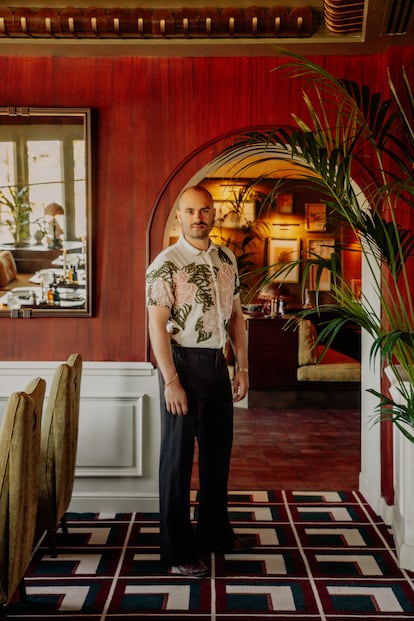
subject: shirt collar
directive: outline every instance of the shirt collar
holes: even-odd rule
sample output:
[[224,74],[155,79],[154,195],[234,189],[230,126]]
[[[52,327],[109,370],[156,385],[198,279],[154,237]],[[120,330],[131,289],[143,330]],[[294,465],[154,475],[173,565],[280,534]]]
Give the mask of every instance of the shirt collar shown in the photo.
[[185,239],[184,235],[181,235],[178,241],[178,244],[184,248],[187,251],[193,254],[194,255],[199,255],[203,252],[209,253],[213,250],[217,250],[217,246],[210,238],[210,243],[209,248],[205,251],[201,250],[197,248],[191,244]]

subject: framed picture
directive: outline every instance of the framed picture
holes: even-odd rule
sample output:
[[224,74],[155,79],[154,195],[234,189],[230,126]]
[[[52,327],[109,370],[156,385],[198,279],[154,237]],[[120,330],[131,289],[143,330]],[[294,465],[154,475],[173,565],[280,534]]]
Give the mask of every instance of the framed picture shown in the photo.
[[305,203],[305,209],[306,229],[309,231],[324,231],[326,227],[326,204],[322,203]]
[[214,207],[216,211],[216,215],[215,226],[223,228],[239,228],[255,221],[256,217],[255,208],[255,201],[247,201],[242,204],[239,213],[236,210],[232,202],[228,200],[223,201],[214,201]]
[[293,193],[281,193],[277,195],[277,211],[281,214],[291,214],[293,210]]
[[[307,246],[307,254],[308,258],[317,258],[315,255],[324,259],[329,259],[334,251],[335,241],[334,239],[325,238],[321,239],[308,239]],[[318,287],[320,291],[329,291],[331,286],[331,272],[327,269],[323,269],[320,278]],[[309,290],[316,290],[317,266],[311,266],[309,273]]]
[[[283,265],[288,265],[299,260],[300,252],[300,239],[294,238],[296,239],[268,239],[268,256],[269,276],[273,274]],[[286,271],[275,278],[275,282],[295,283],[299,283],[299,264],[292,266],[290,270]]]

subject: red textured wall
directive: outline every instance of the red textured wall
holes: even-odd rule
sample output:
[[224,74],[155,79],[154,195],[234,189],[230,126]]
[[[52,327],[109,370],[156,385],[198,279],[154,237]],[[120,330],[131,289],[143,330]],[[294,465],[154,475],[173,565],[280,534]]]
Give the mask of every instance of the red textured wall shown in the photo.
[[[73,351],[80,351],[86,361],[126,361],[145,360],[147,355],[145,315],[144,274],[148,256],[158,251],[162,244],[163,227],[171,204],[183,185],[204,165],[213,158],[225,136],[249,127],[290,124],[292,111],[300,112],[300,83],[281,79],[271,70],[280,63],[280,58],[110,58],[34,58],[0,57],[0,105],[92,107],[96,113],[95,140],[95,195],[93,203],[95,316],[91,318],[74,318],[0,319],[1,353],[2,360],[61,360]],[[385,54],[367,57],[330,57],[316,59],[339,77],[346,76],[382,90],[386,88],[386,68],[390,65],[397,74],[401,63],[413,72],[413,48],[394,48]]]

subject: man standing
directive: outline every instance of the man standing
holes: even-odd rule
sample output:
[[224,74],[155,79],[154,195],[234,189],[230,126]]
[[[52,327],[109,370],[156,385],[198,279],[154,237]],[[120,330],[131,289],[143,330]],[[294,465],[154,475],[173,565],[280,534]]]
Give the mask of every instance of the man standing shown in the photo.
[[[159,477],[161,558],[175,573],[198,578],[209,572],[201,557],[203,551],[218,549],[243,549],[253,542],[236,537],[230,524],[227,507],[227,490],[233,433],[233,402],[245,398],[248,388],[246,332],[239,294],[240,287],[235,256],[228,248],[214,244],[209,237],[215,218],[213,198],[202,185],[186,188],[180,197],[176,216],[183,231],[178,242],[161,252],[147,270],[147,300],[150,341],[160,374],[161,390],[161,444]],[[199,507],[196,534],[192,528],[190,517],[190,493],[195,437],[199,448]],[[234,379],[231,385],[223,350],[228,338],[232,347],[236,362]]]

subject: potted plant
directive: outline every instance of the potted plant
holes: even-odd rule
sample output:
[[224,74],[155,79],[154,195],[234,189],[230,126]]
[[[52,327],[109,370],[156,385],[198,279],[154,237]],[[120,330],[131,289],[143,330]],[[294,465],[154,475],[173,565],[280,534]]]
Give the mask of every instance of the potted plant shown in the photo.
[[8,212],[3,222],[8,228],[13,237],[15,247],[23,246],[27,244],[30,237],[30,217],[32,210],[32,206],[29,199],[29,189],[26,185],[20,188],[16,186],[7,186],[7,193],[0,189],[0,204],[5,206]]

